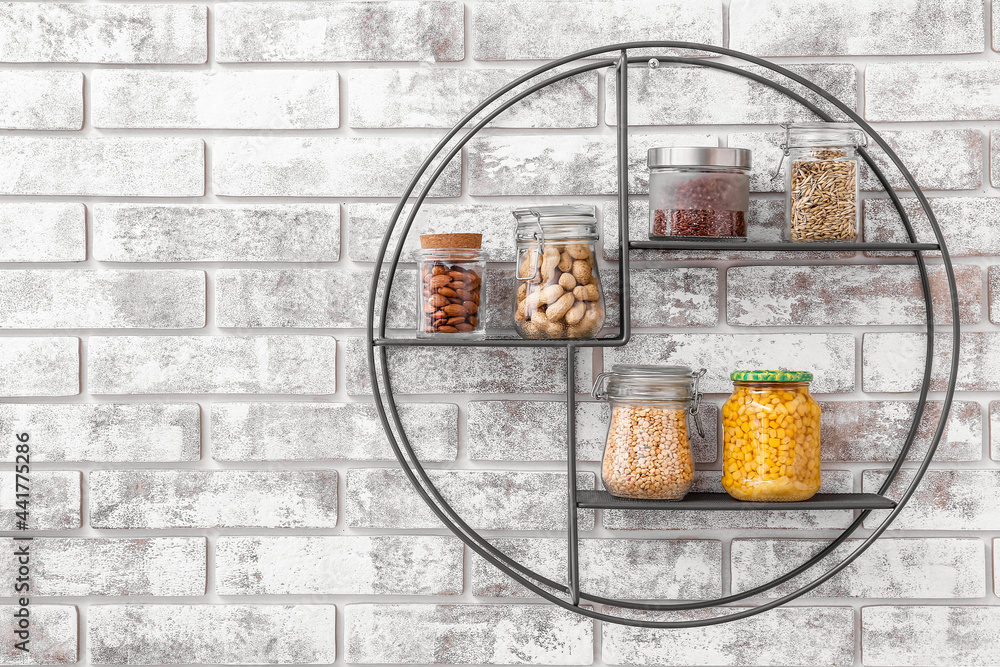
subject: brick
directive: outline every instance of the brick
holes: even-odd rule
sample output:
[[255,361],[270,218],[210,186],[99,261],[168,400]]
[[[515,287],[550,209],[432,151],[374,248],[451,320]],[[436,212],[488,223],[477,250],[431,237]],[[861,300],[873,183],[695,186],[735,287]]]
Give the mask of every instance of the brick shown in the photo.
[[[644,249],[632,251],[631,260],[667,260],[690,259],[733,260],[751,260],[842,259],[854,257],[856,253],[852,251],[777,251],[770,252],[752,251],[687,250],[668,251]],[[785,225],[785,206],[782,200],[751,199],[747,216],[752,222],[747,228],[748,241],[766,243],[781,242],[782,231]],[[610,201],[603,204],[603,253],[606,260],[617,260],[619,238],[617,201]],[[629,203],[629,240],[634,241],[649,240],[649,201],[632,199]]]
[[[1000,134],[995,131],[990,131],[990,179],[992,186],[997,187],[1000,183]],[[1000,26],[1000,21],[996,21],[995,24]]]
[[339,76],[337,72],[325,70],[269,70],[259,71],[184,72],[180,71],[96,70],[92,76],[93,125],[98,128],[173,128],[292,129],[326,129],[339,127]]
[[[723,510],[694,511],[690,510],[658,511],[632,510],[605,510],[603,522],[604,528],[611,530],[728,530],[785,529],[806,530],[846,528],[853,519],[853,511],[831,510],[788,510],[777,509],[765,511]],[[847,471],[825,469],[822,474],[821,493],[853,493],[852,473]],[[696,471],[691,492],[724,493],[721,483],[721,471]]]
[[[880,134],[914,177],[919,187],[930,190],[954,190],[977,189],[982,186],[984,143],[982,133],[972,129],[951,130],[879,130]],[[783,155],[781,147],[785,137],[784,132],[731,133],[728,138],[728,146],[747,148],[753,150],[753,165],[751,177],[751,192],[785,192],[785,171],[782,163],[778,178],[772,178]],[[867,151],[893,187],[902,190],[911,190],[885,152],[873,141],[869,140]],[[884,189],[865,162],[860,159],[861,189],[867,191],[883,191]]]
[[7,240],[0,249],[0,262],[82,262],[87,258],[86,241],[85,206],[78,203],[44,203],[40,202],[20,203],[6,203],[0,203],[0,237]]
[[200,64],[207,62],[207,7],[195,4],[157,5],[153,4],[101,4],[12,2],[4,4],[0,13],[0,62],[64,62],[140,64]]
[[[5,632],[5,640],[0,647],[0,662],[6,665],[45,664],[73,664],[78,662],[78,613],[75,605],[38,605],[32,604],[30,608],[30,639],[28,652],[15,648],[14,644],[22,639],[13,636],[13,628],[9,625]],[[7,619],[13,618],[14,613],[21,607],[12,605],[0,605],[0,615]]]
[[[511,205],[465,204],[424,204],[420,208],[405,242],[400,261],[411,262],[416,261],[415,251],[420,248],[419,235],[424,234],[464,232],[483,234],[482,247],[488,262],[514,262],[516,258],[516,247],[511,242],[511,232],[514,226]],[[348,205],[348,257],[355,262],[376,262],[379,247],[395,208],[395,204],[360,203]],[[401,229],[410,208],[406,208],[401,216],[396,229]],[[387,249],[387,258],[391,258],[398,232],[393,235],[393,242]]]
[[[809,597],[916,598],[980,598],[985,592],[985,575],[983,570],[984,544],[978,539],[934,538],[880,539],[845,569],[817,588],[805,594]],[[732,585],[734,593],[745,591],[762,584],[802,563],[829,544],[829,540],[772,540],[736,539],[731,543]],[[827,570],[856,549],[863,540],[853,539],[847,541],[806,575],[801,575],[762,594],[766,597],[779,597],[793,592]]]
[[[0,404],[0,430],[9,433],[28,432],[32,440],[31,459],[36,462],[63,461],[147,462],[197,461],[200,457],[200,407],[193,403],[131,403],[123,404],[101,403],[78,404]],[[9,439],[0,444],[0,459],[14,461],[16,441]]]
[[[89,661],[99,664],[275,664],[332,663],[336,657],[336,607],[332,604],[287,605],[217,604],[182,605],[178,604],[93,605],[88,608],[87,644]],[[296,641],[281,641],[294,636]]]
[[[537,195],[612,195],[617,193],[617,158],[615,138],[609,135],[562,135],[546,137],[546,141],[539,141],[537,136],[504,135],[500,136],[478,136],[468,143],[469,193],[473,196]],[[647,149],[652,146],[675,145],[718,146],[718,140],[714,135],[649,134],[630,136],[628,155],[631,194],[648,192]]]
[[333,528],[337,521],[337,474],[335,470],[97,470],[90,473],[90,525],[95,528],[219,528],[242,527],[278,528]]
[[[631,300],[631,325],[638,328],[653,327],[681,328],[686,327],[715,327],[719,322],[719,274],[717,268],[642,268],[630,270]],[[604,272],[605,295],[609,322],[619,322],[619,282],[616,267]]]
[[[307,461],[341,460],[396,461],[389,447],[374,405],[365,403],[214,403],[211,408],[212,456],[217,461]],[[397,405],[409,441],[422,461],[453,461],[457,458],[458,436],[458,405],[413,403]]]
[[928,7],[897,3],[890,0],[866,0],[848,5],[831,0],[814,0],[791,7],[777,0],[768,0],[764,3],[748,0],[734,0],[730,9],[730,48],[761,56],[870,55],[902,55],[979,53],[983,51],[984,16],[982,3],[977,0],[959,0],[948,7],[937,5]]
[[[356,128],[449,128],[454,126],[471,110],[496,91],[530,71],[526,69],[365,69],[351,70],[349,77],[350,99],[350,126]],[[588,72],[553,84],[525,98],[490,122],[486,127],[541,128],[575,128],[596,127],[598,122],[598,76],[596,72]],[[516,88],[520,91],[545,79],[546,74]],[[508,100],[514,94],[506,94],[500,101]],[[480,113],[476,122],[486,115]]]
[[[367,137],[252,137],[231,136],[215,139],[213,149],[212,181],[215,194],[223,196],[330,197],[399,197],[407,184],[436,143],[434,139]],[[442,176],[431,190],[431,196],[441,197],[461,195],[461,157],[456,157],[444,171]]]
[[[712,540],[666,540],[586,539],[579,542],[581,590],[618,599],[709,599],[721,596],[722,547],[720,542]],[[493,545],[517,562],[555,581],[566,581],[566,539],[534,538],[498,538],[490,541]],[[488,597],[530,597],[535,595],[478,556],[473,554],[472,567],[473,595]]]
[[353,4],[336,2],[226,2],[216,8],[217,62],[325,62],[348,61],[416,61],[427,62],[456,61],[464,59],[464,6],[461,2],[392,1],[376,3]]
[[[345,607],[345,661],[354,664],[497,664],[581,665],[592,663],[594,658],[593,621],[548,605],[454,605],[352,604]],[[407,628],[408,641],[401,642],[396,639],[399,628]]]
[[[890,530],[993,530],[1000,520],[1000,471],[996,470],[929,470],[904,508],[890,526]],[[863,474],[863,492],[876,493],[887,477],[888,470],[865,470]],[[896,500],[913,479],[914,470],[903,469],[884,495]],[[887,516],[888,510],[873,511],[864,522],[864,528],[874,528]]]
[[[475,60],[527,60],[559,58],[601,45],[653,40],[674,40],[721,46],[723,30],[722,6],[711,0],[684,2],[680,0],[627,0],[611,4],[592,1],[577,2],[567,1],[533,2],[529,0],[505,0],[477,5],[472,16],[472,55]],[[598,57],[615,58],[618,52],[611,52]],[[692,55],[692,51],[681,51],[685,55]]]
[[[849,667],[854,664],[854,611],[849,607],[781,607],[759,615],[718,625],[686,629],[647,629],[607,623],[602,624],[602,658],[607,665],[650,665],[717,666],[728,665]],[[647,612],[632,612],[628,616],[645,620],[694,620],[720,616],[719,609],[680,612],[670,615]],[[734,611],[743,611],[742,607],[729,607]],[[618,612],[610,608],[604,609],[613,613]]]
[[849,392],[854,390],[854,336],[850,334],[642,334],[634,336],[629,344],[621,348],[608,348],[605,352],[604,364],[606,368],[616,364],[681,364],[696,368],[706,367],[709,372],[701,382],[701,390],[710,393],[731,393],[732,387],[728,373],[738,368],[783,368],[809,370],[816,376],[810,389],[816,393]]
[[[393,384],[393,392],[397,394],[446,393],[492,394],[497,393],[565,393],[566,366],[564,351],[538,348],[473,348],[409,347],[405,349],[394,347],[388,351],[389,367]],[[370,394],[372,389],[368,374],[367,355],[363,339],[347,338],[346,345],[347,392],[351,395]],[[577,357],[575,372],[576,385],[581,393],[588,392],[593,383],[590,363],[586,355],[582,354]],[[428,376],[427,369],[437,369],[433,377]]]
[[989,266],[988,277],[989,319],[991,323],[996,324],[1000,323],[1000,266]]
[[5,293],[5,307],[0,316],[0,328],[199,328],[205,326],[205,272],[192,270],[74,270],[9,270],[0,272],[0,292]]
[[1000,460],[1000,401],[991,401],[989,404],[989,416],[990,442],[991,458],[995,460]]
[[136,262],[209,261],[244,261],[333,262],[340,258],[340,204],[271,204],[226,206],[98,203],[92,206],[94,234],[94,257],[101,261]]
[[193,393],[253,393],[330,394],[336,391],[335,368],[336,340],[328,336],[123,336],[114,337],[93,336],[89,342],[89,378],[91,391],[100,394]]
[[18,337],[0,339],[0,396],[70,396],[80,394],[80,340],[75,337]]
[[[926,349],[926,334],[912,333],[865,333],[863,343],[863,390],[867,392],[896,392],[917,391],[921,385]],[[1000,375],[997,367],[1000,351],[1000,334],[989,332],[970,332],[962,334],[956,387],[958,391],[1000,391]],[[946,390],[951,358],[952,334],[942,334],[935,336],[930,387],[932,391]]]
[[[216,272],[216,321],[219,327],[239,327],[358,328],[367,327],[369,288],[372,273],[368,270],[318,269],[221,269]],[[414,313],[415,270],[398,271],[388,309],[388,326],[392,328],[413,328],[417,325]]]
[[[494,530],[564,530],[567,522],[565,473],[549,472],[428,470],[428,476],[459,516],[475,529]],[[402,470],[390,468],[348,470],[345,514],[347,526],[354,528],[417,529],[442,527],[440,522],[410,485]],[[594,523],[593,511],[581,510],[578,515],[580,530],[591,530]],[[593,473],[579,473],[577,479],[578,489],[594,489]]]
[[875,122],[993,120],[1000,119],[1000,63],[981,61],[947,61],[943,62],[923,62],[873,63],[865,68],[865,119]]
[[[63,530],[79,528],[81,524],[81,473],[77,471],[47,470],[32,470],[29,477],[29,486],[30,500],[28,522],[28,531],[49,530]],[[3,503],[0,513],[0,530],[11,531],[16,530],[15,503],[15,473],[11,471],[0,471],[0,499]],[[29,441],[33,449],[36,443]]]
[[[916,409],[916,401],[837,401],[820,403],[822,410],[821,436],[822,444],[822,460],[827,461],[896,461],[911,426]],[[982,455],[982,438],[983,434],[980,404],[973,401],[956,401],[952,405],[948,424],[934,456],[935,461],[979,461]],[[930,401],[926,406],[913,444],[906,460],[921,460],[925,455],[941,414],[942,401]]]
[[5,100],[5,107],[0,109],[0,129],[39,130],[81,130],[83,125],[83,74],[78,72],[14,70],[10,71],[0,71],[0,98]]
[[[629,100],[628,117],[630,125],[776,124],[788,122],[812,121],[816,118],[810,111],[781,93],[749,79],[727,72],[700,67],[664,65],[656,69],[638,68],[630,70],[628,84]],[[854,110],[857,106],[857,76],[854,64],[826,64],[786,65],[787,69],[815,83]],[[830,105],[803,87],[766,68],[748,65],[743,69],[778,82],[825,108]],[[606,76],[605,121],[609,126],[617,124],[616,81],[613,76]]]
[[968,665],[989,665],[996,661],[996,646],[1000,639],[1000,608],[983,606],[869,606],[861,609],[862,657],[865,665],[892,667]]
[[[974,197],[929,197],[929,203],[939,225],[950,255],[955,257],[1000,255],[1000,198]],[[884,199],[867,199],[865,203],[864,240],[868,242],[908,242],[908,238],[899,216],[891,201]],[[903,200],[903,207],[913,225],[917,242],[938,243],[926,218],[916,199],[908,198]],[[923,252],[925,257],[939,257],[940,253],[936,251]],[[874,257],[876,253],[866,253]]]
[[[926,324],[925,299],[917,267],[910,265],[869,265],[847,266],[751,266],[729,267],[727,274],[727,320],[730,325],[743,326],[845,326]],[[961,324],[981,322],[981,269],[977,266],[955,266],[959,295]],[[951,323],[950,295],[944,267],[930,266],[929,276],[936,323]]]
[[232,536],[219,538],[216,547],[217,591],[219,595],[317,595],[340,594],[383,595],[460,595],[463,587],[463,544],[454,537],[408,536],[295,536],[269,537]]
[[[527,461],[566,461],[566,406],[564,402],[545,402],[501,400],[497,401],[474,401],[469,403],[467,439],[469,459],[474,460]],[[583,402],[576,405],[577,457],[579,461],[598,461],[602,459],[610,415],[610,407],[605,402]],[[694,457],[696,462],[711,462],[717,459],[718,445],[718,408],[704,403],[702,417],[706,433],[705,439],[698,436],[693,421],[689,419],[689,434]]]
[[[119,596],[126,595],[187,596],[204,594],[206,578],[206,540],[202,537],[145,537],[133,539],[100,538],[96,539],[52,538],[35,539],[30,545],[31,571],[31,589],[35,596]],[[7,537],[0,541],[6,553],[14,553],[18,543]],[[7,571],[7,589],[12,591],[15,583],[14,569]]]
[[0,176],[0,194],[9,195],[151,196],[170,197],[202,196],[205,192],[204,143],[201,139],[186,138],[133,137],[64,137],[20,136],[16,137],[0,137],[0,161],[10,166]]

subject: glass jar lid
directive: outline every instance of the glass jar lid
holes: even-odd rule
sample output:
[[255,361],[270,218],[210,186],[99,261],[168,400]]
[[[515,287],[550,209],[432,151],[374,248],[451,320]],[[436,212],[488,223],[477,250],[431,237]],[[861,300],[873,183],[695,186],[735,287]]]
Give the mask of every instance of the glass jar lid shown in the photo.
[[667,167],[725,167],[745,169],[751,169],[752,158],[750,149],[725,147],[683,146],[674,146],[670,147],[654,147],[649,149],[647,153],[648,168]]
[[867,146],[867,135],[856,124],[845,122],[834,123],[820,122],[811,122],[785,125],[786,135],[785,148],[843,146]]
[[600,238],[593,205],[554,205],[552,206],[534,206],[517,209],[511,212],[516,220],[516,240],[574,240],[595,241]]
[[[599,374],[596,380],[593,394],[596,398],[627,399],[657,401],[693,401],[698,395],[698,382],[706,370],[694,371],[689,367],[677,365],[616,365],[610,371]],[[602,387],[602,381],[607,380],[606,391]]]
[[814,374],[804,371],[767,370],[739,370],[731,373],[730,378],[733,381],[754,382],[811,382]]

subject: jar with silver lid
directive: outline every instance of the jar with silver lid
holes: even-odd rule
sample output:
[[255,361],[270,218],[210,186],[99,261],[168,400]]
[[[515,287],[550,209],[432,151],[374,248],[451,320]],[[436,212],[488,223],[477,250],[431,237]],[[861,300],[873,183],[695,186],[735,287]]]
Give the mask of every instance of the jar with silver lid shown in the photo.
[[749,173],[751,166],[751,150],[739,148],[699,147],[651,147],[648,152],[650,217],[649,238],[711,239],[746,240],[746,221],[749,203]]
[[689,414],[693,417],[700,436],[705,437],[699,411],[701,396],[698,383],[707,370],[694,371],[687,366],[615,365],[610,372],[601,373],[596,380],[593,392],[594,398],[610,400],[612,412],[602,463],[602,478],[605,489],[614,497],[641,499],[679,500],[685,496],[693,482],[694,463],[691,450],[687,420]]
[[517,269],[515,273],[515,324],[518,334],[527,339],[595,338],[604,324],[605,312],[603,293],[596,257],[596,245],[599,235],[593,207],[582,205],[561,205],[523,208],[512,211],[516,221]]

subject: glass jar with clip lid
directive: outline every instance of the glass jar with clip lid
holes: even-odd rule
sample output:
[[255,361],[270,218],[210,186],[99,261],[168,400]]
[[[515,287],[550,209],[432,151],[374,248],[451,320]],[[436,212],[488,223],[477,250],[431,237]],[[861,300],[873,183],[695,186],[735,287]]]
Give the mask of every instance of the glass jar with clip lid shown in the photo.
[[596,256],[596,246],[599,236],[593,207],[580,205],[524,207],[513,211],[516,223],[517,268],[515,272],[515,327],[520,336],[527,339],[564,339],[596,337],[604,323],[605,307]]
[[687,422],[688,414],[693,417],[699,436],[705,435],[699,409],[702,396],[699,390],[700,380],[706,372],[704,368],[697,371],[685,366],[615,365],[611,371],[598,374],[592,394],[596,399],[610,401],[612,413],[602,463],[602,478],[605,489],[614,497],[641,499],[681,500],[692,486],[694,467]]

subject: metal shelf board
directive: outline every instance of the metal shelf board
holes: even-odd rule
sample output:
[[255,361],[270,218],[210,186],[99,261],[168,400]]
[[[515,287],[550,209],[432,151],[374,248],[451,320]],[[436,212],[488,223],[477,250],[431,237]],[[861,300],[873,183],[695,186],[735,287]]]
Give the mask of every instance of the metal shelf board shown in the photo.
[[378,338],[373,341],[376,346],[418,346],[441,347],[473,347],[496,348],[510,347],[551,348],[565,349],[568,344],[577,347],[598,347],[619,346],[622,342],[622,338],[618,336],[606,338],[565,340],[529,340],[517,338],[503,338],[455,339],[450,337],[430,338],[419,338],[402,336]]
[[940,250],[940,245],[935,243],[877,243],[855,242],[785,242],[761,243],[738,241],[670,240],[660,241],[633,241],[629,243],[629,249],[698,250],[792,251],[827,251],[831,252],[852,251],[900,251],[911,252]]
[[689,493],[682,499],[677,501],[661,500],[646,500],[615,498],[606,491],[577,490],[577,506],[582,509],[661,510],[713,510],[717,511],[770,510],[862,510],[893,509],[897,505],[894,501],[881,495],[869,493],[819,493],[807,500],[792,502],[761,502],[739,501],[724,493]]

